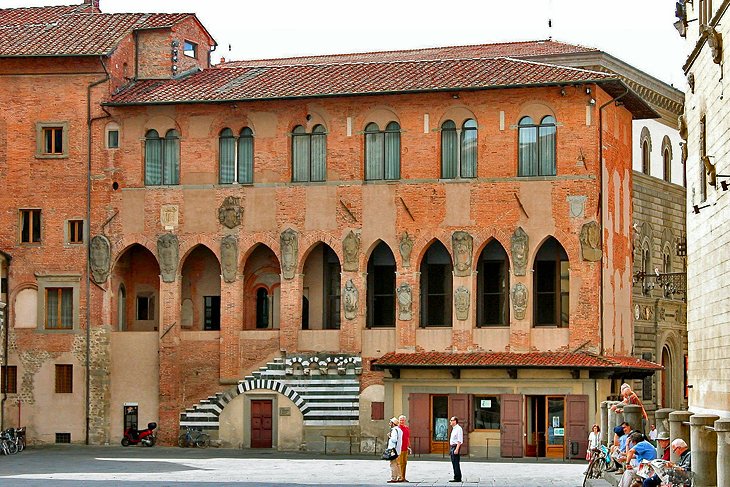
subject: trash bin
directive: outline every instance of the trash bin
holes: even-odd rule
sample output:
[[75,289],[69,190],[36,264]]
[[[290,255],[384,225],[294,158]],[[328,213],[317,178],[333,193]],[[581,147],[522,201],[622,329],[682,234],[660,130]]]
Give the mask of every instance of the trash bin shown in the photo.
[[570,449],[569,447],[570,454],[570,458],[575,458],[579,456],[579,442],[575,441],[570,441]]

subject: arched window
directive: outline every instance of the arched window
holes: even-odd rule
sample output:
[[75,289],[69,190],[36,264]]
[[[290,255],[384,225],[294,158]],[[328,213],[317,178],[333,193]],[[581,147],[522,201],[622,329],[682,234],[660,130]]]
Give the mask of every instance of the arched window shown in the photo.
[[459,129],[452,120],[446,120],[441,127],[441,178],[445,179],[466,178],[476,177],[477,154],[477,125],[474,119],[467,119]]
[[264,288],[259,288],[256,293],[256,328],[269,328],[269,298],[268,291]]
[[241,131],[238,137],[234,136],[233,131],[228,128],[222,130],[219,137],[219,178],[220,184],[230,184],[235,183],[244,184],[253,183],[253,133],[250,128],[244,127]]
[[531,117],[527,116],[519,120],[518,137],[519,155],[518,176],[556,176],[556,121],[553,116],[544,116],[539,124],[535,124]]
[[549,237],[541,246],[536,255],[533,270],[534,319],[535,326],[548,326],[567,327],[569,323],[569,298],[570,270],[568,257],[563,247],[554,237]]
[[370,256],[367,266],[367,328],[395,327],[395,300],[396,278],[396,262],[392,252],[382,240],[375,248]]
[[666,148],[663,152],[663,179],[667,182],[671,182],[671,153],[670,149]]
[[[643,274],[646,276],[650,275],[653,271],[651,268],[651,256],[648,241],[644,241],[642,245],[641,262],[641,266]],[[642,286],[642,292],[645,294],[649,294],[651,287],[648,279],[645,276]]]
[[307,133],[304,127],[300,125],[295,127],[292,132],[293,179],[294,182],[326,181],[326,133],[325,128],[321,125],[316,125],[313,129],[311,133]]
[[151,186],[156,185],[174,185],[179,184],[179,158],[180,154],[179,135],[176,130],[172,129],[166,133],[164,140],[160,138],[157,130],[149,130],[145,137],[145,185]]
[[306,301],[303,301],[302,320],[302,329],[320,330],[325,329],[339,329],[341,321],[341,268],[338,256],[327,244],[319,242],[311,251],[305,261],[303,271],[304,278],[303,283]]
[[648,140],[644,140],[642,144],[642,173],[649,175],[650,173],[650,148]]
[[453,270],[450,254],[441,242],[436,241],[429,247],[420,265],[420,327],[452,327],[452,306]]
[[498,241],[492,240],[481,252],[478,263],[477,300],[477,327],[492,326],[503,326],[509,324],[509,264],[507,253]]
[[400,125],[395,121],[388,123],[384,131],[381,131],[376,123],[371,123],[366,126],[365,131],[365,178],[368,180],[396,180],[400,178]]

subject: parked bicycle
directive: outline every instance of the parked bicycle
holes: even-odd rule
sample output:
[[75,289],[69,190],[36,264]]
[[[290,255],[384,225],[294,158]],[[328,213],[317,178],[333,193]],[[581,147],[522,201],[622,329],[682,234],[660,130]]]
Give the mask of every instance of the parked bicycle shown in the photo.
[[24,449],[25,445],[24,436],[25,438],[25,428],[10,428],[0,432],[0,450],[4,455],[15,454]]
[[598,447],[591,450],[591,455],[585,475],[583,483],[583,487],[585,487],[588,483],[588,479],[597,479],[602,477],[603,473],[610,464],[612,460],[611,460],[607,446],[603,445],[599,445]]
[[207,448],[210,444],[210,438],[208,434],[202,432],[202,430],[197,428],[185,427],[185,432],[180,434],[178,441],[179,447],[192,447]]

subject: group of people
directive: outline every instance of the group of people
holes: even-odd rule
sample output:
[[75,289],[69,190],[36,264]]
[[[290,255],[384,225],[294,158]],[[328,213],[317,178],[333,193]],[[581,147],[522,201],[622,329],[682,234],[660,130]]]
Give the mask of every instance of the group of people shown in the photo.
[[[390,461],[391,478],[387,481],[388,483],[409,482],[406,478],[406,469],[410,448],[410,430],[406,423],[406,416],[402,415],[397,418],[394,417],[389,420],[390,431],[388,435],[388,440],[387,449],[392,449],[399,454]],[[448,482],[462,482],[462,477],[460,466],[461,445],[463,444],[463,431],[456,416],[452,416],[450,419],[452,429],[450,437],[450,457],[455,477]]]

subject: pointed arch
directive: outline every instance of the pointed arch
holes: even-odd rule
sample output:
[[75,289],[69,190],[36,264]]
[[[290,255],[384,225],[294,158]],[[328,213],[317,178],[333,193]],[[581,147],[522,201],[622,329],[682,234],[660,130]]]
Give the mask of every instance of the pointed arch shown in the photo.
[[427,247],[419,266],[420,276],[420,327],[452,327],[453,274],[453,261],[447,247],[439,240],[434,239]]
[[308,248],[302,259],[303,288],[308,292],[303,294],[303,308],[307,309],[302,314],[302,329],[339,329],[341,320],[341,269],[340,258],[331,246],[324,242],[319,241]]
[[383,240],[377,240],[374,247],[370,253],[367,261],[366,324],[367,328],[395,327],[395,306],[396,274],[397,266],[395,257],[389,246]]
[[554,236],[548,236],[537,248],[533,264],[533,316],[534,326],[545,326],[568,327],[570,311],[570,263],[568,255],[561,243]]
[[181,327],[196,330],[215,331],[220,330],[221,316],[221,271],[220,262],[216,253],[204,244],[198,243],[191,246],[185,253],[180,262],[180,281]]
[[509,314],[510,269],[508,253],[499,241],[495,238],[491,238],[483,246],[477,261],[477,327],[492,326],[509,326]]

